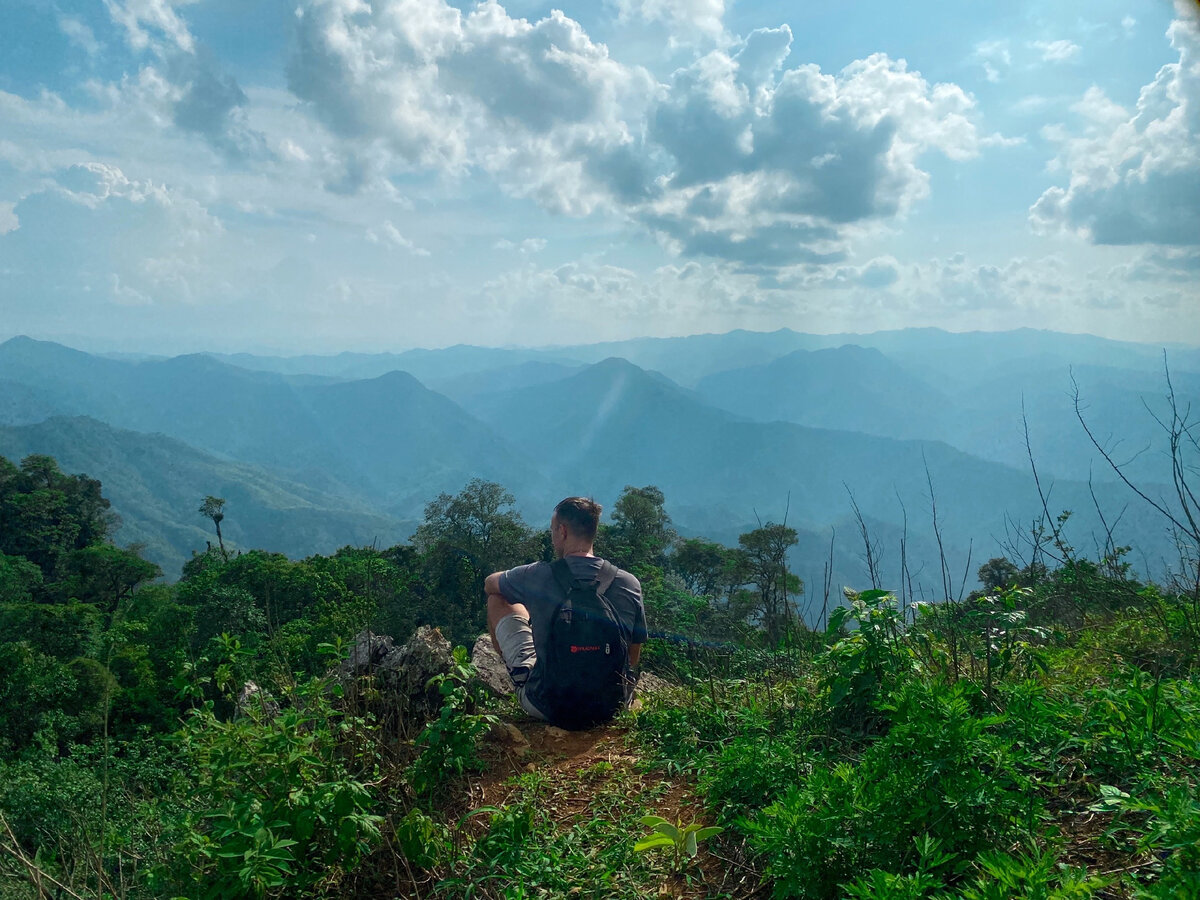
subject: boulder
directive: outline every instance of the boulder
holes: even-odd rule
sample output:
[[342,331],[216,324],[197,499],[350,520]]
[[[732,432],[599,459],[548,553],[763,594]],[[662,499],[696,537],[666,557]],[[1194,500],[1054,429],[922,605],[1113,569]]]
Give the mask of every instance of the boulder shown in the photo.
[[380,699],[385,707],[400,715],[402,721],[415,723],[436,715],[441,705],[441,695],[436,685],[430,686],[430,680],[437,676],[448,674],[453,668],[453,659],[450,644],[437,628],[422,626],[401,646],[396,648],[392,638],[365,631],[357,636],[349,657],[341,663],[340,672],[348,697],[357,696],[358,678],[373,674]]
[[341,662],[340,673],[343,679],[363,676],[375,670],[386,656],[394,649],[393,639],[386,635],[377,635],[368,630],[363,630],[356,637],[348,658]]
[[472,650],[471,661],[477,671],[479,679],[491,694],[498,697],[512,695],[515,690],[505,664],[492,645],[489,635],[485,634],[478,638]]
[[646,695],[657,694],[669,689],[673,686],[668,682],[660,677],[648,672],[642,672],[639,677],[636,689],[637,694]]

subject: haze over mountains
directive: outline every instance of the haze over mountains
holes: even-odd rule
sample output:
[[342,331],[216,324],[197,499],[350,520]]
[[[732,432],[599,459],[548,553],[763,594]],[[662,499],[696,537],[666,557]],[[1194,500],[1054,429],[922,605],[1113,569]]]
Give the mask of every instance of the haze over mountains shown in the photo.
[[[16,459],[33,452],[55,455],[66,469],[100,478],[123,524],[117,540],[142,542],[171,578],[208,536],[196,507],[207,493],[227,498],[226,535],[236,544],[302,555],[357,543],[393,544],[411,532],[427,502],[477,476],[500,482],[513,492],[527,521],[540,525],[554,501],[569,493],[589,493],[610,506],[624,485],[658,484],[679,530],[729,542],[761,521],[783,519],[803,532],[792,565],[817,593],[834,528],[834,582],[862,586],[866,577],[847,492],[852,492],[884,554],[884,578],[898,578],[900,531],[907,516],[909,566],[920,582],[941,583],[926,470],[934,488],[943,539],[953,571],[972,573],[1043,511],[1028,465],[1022,409],[1052,514],[1070,508],[1075,542],[1086,552],[1102,530],[1087,478],[1110,525],[1121,515],[1116,537],[1144,554],[1133,562],[1159,571],[1172,549],[1162,523],[1104,468],[1073,413],[1072,372],[1094,431],[1154,493],[1171,477],[1162,434],[1151,414],[1165,409],[1162,348],[1044,332],[954,334],[924,329],[854,336],[743,332],[546,349],[457,347],[392,354],[286,358],[204,355],[139,360],[106,358],[20,337],[0,345],[0,454]],[[1200,349],[1169,348],[1170,373],[1181,409],[1200,398]]]

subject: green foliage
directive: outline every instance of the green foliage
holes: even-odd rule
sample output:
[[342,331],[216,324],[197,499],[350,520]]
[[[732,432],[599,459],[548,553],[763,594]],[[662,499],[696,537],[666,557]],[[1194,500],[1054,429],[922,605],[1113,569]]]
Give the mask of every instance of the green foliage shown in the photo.
[[673,823],[668,820],[654,815],[647,815],[639,818],[639,823],[651,829],[651,833],[634,843],[634,850],[638,852],[661,848],[669,849],[673,855],[673,870],[680,871],[689,859],[693,859],[698,855],[700,842],[721,833],[724,829],[719,826],[705,826],[694,822],[685,826],[680,819]]
[[[341,872],[353,870],[379,839],[381,818],[371,812],[375,800],[371,788],[350,769],[338,745],[369,727],[366,720],[339,713],[333,705],[328,684],[319,678],[295,686],[287,706],[274,715],[266,703],[250,699],[242,715],[230,720],[219,719],[210,700],[193,710],[179,736],[180,751],[197,778],[179,852],[187,868],[178,874],[200,885],[204,897],[296,895]],[[370,754],[356,757],[359,768],[369,764]]]
[[415,741],[420,752],[408,772],[408,779],[417,793],[429,795],[448,781],[478,769],[480,764],[476,748],[478,738],[498,719],[493,715],[472,711],[477,699],[468,691],[468,681],[473,672],[465,647],[455,647],[453,653],[453,667],[449,673],[430,680],[438,687],[442,702],[439,717],[427,724]]
[[676,536],[669,515],[664,509],[665,499],[663,492],[655,486],[649,485],[639,488],[626,484],[611,511],[611,523],[601,527],[596,541],[597,553],[629,571],[640,566],[653,566],[661,568],[666,564],[666,554]]
[[769,857],[768,872],[775,877],[779,896],[826,897],[861,870],[880,868],[895,874],[912,874],[914,841],[933,838],[946,855],[947,865],[1028,834],[1038,815],[1022,791],[1024,784],[1014,767],[1006,742],[991,732],[997,721],[973,716],[970,693],[962,686],[915,680],[902,684],[883,707],[891,720],[891,729],[864,751],[859,761],[815,769],[807,779],[789,787],[784,797],[764,810],[749,826],[752,843]]
[[841,634],[846,621],[854,621],[855,627],[831,645],[817,663],[824,673],[823,685],[829,692],[829,703],[843,723],[862,727],[871,716],[874,704],[887,684],[913,670],[916,662],[907,643],[900,639],[904,621],[896,597],[889,592],[881,590],[870,590],[859,593],[847,592],[848,605],[836,609],[829,615],[828,634],[832,638]]
[[54,578],[63,555],[104,541],[110,529],[109,501],[102,496],[100,482],[82,475],[64,475],[50,456],[31,455],[22,460],[19,470],[6,460],[0,468],[0,553],[22,557],[38,567],[46,579]]

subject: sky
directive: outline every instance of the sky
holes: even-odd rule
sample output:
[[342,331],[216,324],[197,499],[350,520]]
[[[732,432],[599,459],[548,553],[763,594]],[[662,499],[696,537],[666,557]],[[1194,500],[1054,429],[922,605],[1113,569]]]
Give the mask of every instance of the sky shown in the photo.
[[1194,0],[947,2],[876,0],[603,0],[554,6],[526,0],[454,4],[441,0],[5,0],[0,5],[0,341],[20,333],[95,351],[325,353],[471,344],[533,346],[746,329],[836,333],[935,325],[952,331],[1042,328],[1138,341],[1200,344],[1200,20]]

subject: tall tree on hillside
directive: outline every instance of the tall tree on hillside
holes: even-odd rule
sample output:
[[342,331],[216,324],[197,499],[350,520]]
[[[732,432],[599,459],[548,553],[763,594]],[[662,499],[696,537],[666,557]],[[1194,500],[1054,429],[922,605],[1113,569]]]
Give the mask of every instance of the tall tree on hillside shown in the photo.
[[614,505],[611,516],[613,523],[602,528],[599,535],[597,552],[625,569],[641,565],[653,565],[661,568],[666,566],[666,554],[676,537],[671,520],[664,507],[666,497],[658,487],[651,485],[639,488],[627,485]]
[[224,559],[228,560],[228,555],[224,546],[220,523],[224,517],[223,509],[226,500],[210,495],[205,497],[198,511],[202,515],[212,520],[214,524],[221,554]]
[[799,577],[789,573],[787,569],[787,551],[798,542],[797,530],[785,525],[769,522],[764,526],[739,536],[739,548],[744,555],[748,582],[756,587],[759,614],[769,643],[777,645],[788,624],[795,619],[795,611],[790,598],[803,593],[804,585]]
[[721,592],[727,585],[730,574],[732,550],[718,543],[699,538],[686,538],[677,542],[669,559],[670,568],[678,575],[691,593],[701,597],[712,597]]
[[413,536],[413,543],[422,553],[428,553],[439,544],[446,545],[469,558],[485,575],[500,568],[507,568],[527,556],[533,534],[514,507],[515,499],[501,484],[474,477],[455,495],[443,493],[425,506],[424,521]]

